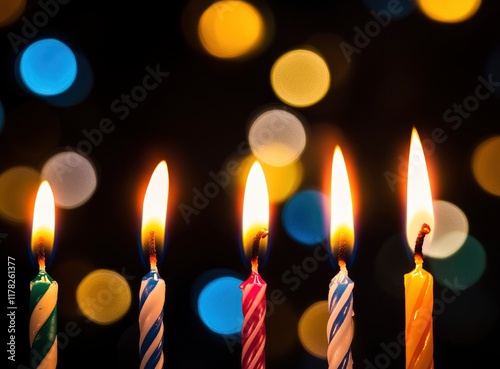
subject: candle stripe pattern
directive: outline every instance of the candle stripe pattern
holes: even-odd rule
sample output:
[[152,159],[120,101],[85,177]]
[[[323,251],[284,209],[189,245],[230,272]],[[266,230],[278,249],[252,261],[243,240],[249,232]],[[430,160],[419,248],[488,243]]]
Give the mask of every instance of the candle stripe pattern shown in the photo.
[[242,369],[265,369],[265,353],[266,331],[265,323],[266,309],[266,294],[267,284],[260,276],[258,272],[252,271],[250,277],[239,286],[243,290],[242,307],[244,318],[241,335],[242,339],[242,348],[241,365]]
[[139,341],[140,357],[140,369],[162,369],[164,364],[163,345],[163,334],[164,330],[163,321],[165,294],[166,289],[164,280],[159,275],[157,271],[152,270],[142,278],[140,291],[139,320],[140,337]]
[[432,275],[423,269],[421,263],[417,263],[415,268],[412,272],[405,274],[404,278],[405,290],[405,313],[406,329],[405,333],[406,341],[406,369],[430,369],[434,368],[433,355],[433,325],[432,312],[434,300],[433,299],[433,279]]
[[352,368],[353,364],[351,350],[351,343],[353,339],[354,332],[353,319],[353,291],[354,285],[353,281],[349,278],[346,270],[342,270],[330,281],[328,298],[329,304],[329,317],[327,325],[327,336],[328,342],[327,357],[329,369],[339,369]]
[[29,338],[31,351],[30,354],[30,363],[32,368],[45,369],[55,369],[57,364],[57,307],[58,285],[44,270],[41,270],[35,279],[32,280],[30,286],[30,307]]

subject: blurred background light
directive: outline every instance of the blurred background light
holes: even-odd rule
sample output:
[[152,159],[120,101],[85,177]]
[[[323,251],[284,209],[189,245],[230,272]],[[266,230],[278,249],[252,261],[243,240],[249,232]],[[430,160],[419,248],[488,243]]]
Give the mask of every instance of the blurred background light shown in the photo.
[[79,309],[84,316],[95,323],[105,325],[113,323],[123,318],[130,308],[131,302],[131,291],[127,282],[123,276],[111,270],[103,269],[99,269],[90,273],[84,277],[78,286],[76,292],[76,298]]
[[9,25],[18,20],[23,13],[25,9],[26,5],[26,0],[0,0],[0,27],[3,27]]
[[298,335],[301,343],[305,350],[309,352],[312,355],[319,358],[325,359],[327,355],[328,344],[327,337],[327,333],[326,329],[329,315],[328,305],[328,301],[324,300],[315,303],[308,307],[302,315],[298,325]]
[[14,222],[23,222],[31,218],[33,211],[32,207],[40,182],[40,173],[31,167],[21,166],[17,166],[0,173],[0,215],[6,220]]
[[482,2],[481,0],[417,0],[417,4],[420,10],[429,18],[435,21],[450,23],[456,23],[464,21],[472,17],[478,10]]
[[285,229],[289,236],[298,242],[308,246],[317,245],[326,239],[327,235],[327,227],[325,223],[325,207],[328,200],[324,194],[315,190],[303,190],[292,196],[284,205],[282,213],[282,222]]
[[[295,161],[290,164],[278,167],[263,163],[262,165],[266,178],[269,194],[269,198],[270,202],[275,204],[282,203],[292,195],[299,187],[303,177],[303,164],[299,161]],[[286,178],[286,180],[282,179]]]
[[432,244],[427,249],[426,256],[437,258],[444,258],[449,256],[456,252],[464,243],[468,235],[469,227],[468,220],[464,212],[455,205],[449,202],[440,200],[435,200],[433,204],[435,220],[435,228],[430,232],[433,232]]
[[280,100],[289,105],[296,107],[307,107],[315,104],[323,98],[330,88],[330,72],[327,64],[323,57],[314,51],[305,49],[296,49],[288,52],[279,57],[273,64],[270,75],[270,80],[273,91]]
[[472,156],[472,170],[476,181],[481,188],[491,195],[500,196],[500,134],[489,138],[481,142],[475,149]]
[[67,90],[73,83],[77,74],[77,62],[73,51],[64,43],[56,39],[49,38],[36,41],[30,45],[22,52],[20,57],[19,72],[23,85],[34,94],[44,96],[50,96],[59,94]]
[[250,148],[255,157],[264,163],[274,166],[282,166],[290,164],[299,159],[304,150],[307,140],[304,124],[304,120],[297,114],[288,109],[280,108],[273,108],[261,111],[254,115],[250,123],[248,134],[248,140]]
[[198,32],[199,38],[205,50],[213,56],[220,58],[239,58],[254,53],[263,43],[266,30],[264,19],[258,9],[253,5],[248,2],[244,1],[221,0],[213,3],[204,11],[199,20],[198,27]]
[[64,91],[56,95],[45,96],[44,100],[48,103],[54,106],[67,107],[76,105],[84,101],[91,92],[94,85],[94,74],[91,66],[86,56],[79,52],[74,52],[78,68],[76,76],[72,84]]
[[446,258],[440,259],[431,259],[429,269],[433,275],[436,281],[445,286],[451,287],[456,290],[464,290],[476,283],[483,274],[486,267],[486,254],[484,249],[480,242],[472,236],[468,236],[462,247],[452,255]]
[[48,181],[53,189],[56,205],[62,208],[74,208],[79,206],[88,201],[97,189],[97,182],[98,178],[94,164],[85,156],[73,151],[69,151],[56,154],[49,158],[43,166],[41,173],[42,178]]
[[384,19],[389,19],[385,21],[387,22],[393,19],[400,19],[404,18],[413,12],[415,8],[415,1],[401,1],[393,2],[386,0],[363,0],[363,4],[364,4],[366,8],[377,13],[380,17]]
[[201,320],[207,328],[216,333],[226,335],[240,333],[243,322],[243,316],[241,304],[242,300],[242,291],[239,287],[243,280],[233,275],[223,275],[224,271],[209,271],[210,272],[200,277],[193,291],[196,303],[196,309]]
[[5,113],[2,102],[0,100],[0,135],[3,131],[5,120]]

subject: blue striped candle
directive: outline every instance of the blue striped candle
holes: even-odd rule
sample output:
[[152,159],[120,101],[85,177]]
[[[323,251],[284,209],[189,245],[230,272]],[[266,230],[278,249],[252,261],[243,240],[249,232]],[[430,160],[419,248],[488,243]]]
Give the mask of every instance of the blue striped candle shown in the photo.
[[139,320],[140,337],[139,341],[140,351],[140,369],[159,369],[163,368],[164,361],[163,346],[163,333],[164,329],[163,320],[164,306],[166,286],[164,281],[160,276],[156,268],[156,265],[152,265],[150,272],[142,278],[140,291]]
[[329,317],[327,325],[327,333],[328,343],[327,356],[329,369],[346,368],[352,368],[353,363],[351,351],[351,343],[353,339],[354,329],[352,317],[353,317],[353,293],[354,283],[349,277],[345,265],[342,265],[340,271],[332,279],[329,286],[328,305],[329,303]]

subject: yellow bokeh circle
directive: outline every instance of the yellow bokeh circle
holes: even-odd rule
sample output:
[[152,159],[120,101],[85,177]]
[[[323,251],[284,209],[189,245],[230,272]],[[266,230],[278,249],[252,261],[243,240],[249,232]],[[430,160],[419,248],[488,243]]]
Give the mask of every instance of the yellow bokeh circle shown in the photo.
[[418,6],[425,15],[431,19],[436,21],[448,23],[456,23],[464,21],[472,17],[478,10],[481,5],[482,0],[418,0],[417,2]]
[[223,0],[215,2],[206,9],[201,16],[198,23],[198,35],[203,48],[210,54],[219,58],[237,58],[246,56],[256,51],[263,42],[265,25],[262,15],[257,8],[245,1],[239,1]]
[[82,314],[90,320],[96,323],[104,325],[114,323],[123,317],[129,309],[131,304],[131,293],[129,285],[123,276],[111,270],[103,269],[98,269],[88,274],[80,283],[77,288],[76,295],[77,304]]
[[298,334],[300,341],[303,346],[310,354],[324,360],[327,356],[328,343],[327,336],[327,325],[329,316],[328,303],[327,299],[315,303],[308,307],[301,317],[298,326]]
[[484,141],[475,148],[472,159],[472,168],[474,176],[478,184],[487,192],[493,195],[500,196],[500,136],[494,136]]
[[310,106],[318,102],[325,96],[329,89],[330,85],[330,72],[327,64],[323,57],[317,53],[313,51],[305,49],[296,49],[286,53],[277,59],[272,67],[270,77],[272,88],[277,97],[285,103],[295,107],[305,107]]

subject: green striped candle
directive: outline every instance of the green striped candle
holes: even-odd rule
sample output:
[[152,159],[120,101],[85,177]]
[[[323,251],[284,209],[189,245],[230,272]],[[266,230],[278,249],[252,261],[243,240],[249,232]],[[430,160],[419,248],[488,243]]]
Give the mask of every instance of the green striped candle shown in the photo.
[[36,196],[33,220],[32,249],[36,251],[39,269],[38,275],[30,282],[30,320],[29,324],[30,362],[31,368],[46,369],[55,369],[57,364],[57,309],[58,283],[46,272],[45,259],[45,249],[53,244],[54,234],[55,211],[53,194],[47,181],[43,181]]

